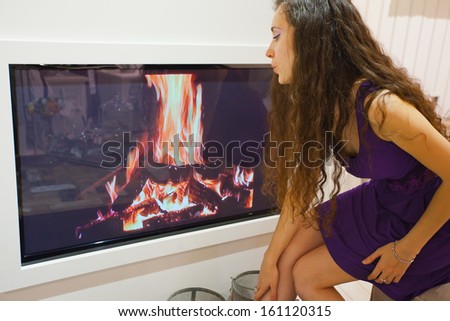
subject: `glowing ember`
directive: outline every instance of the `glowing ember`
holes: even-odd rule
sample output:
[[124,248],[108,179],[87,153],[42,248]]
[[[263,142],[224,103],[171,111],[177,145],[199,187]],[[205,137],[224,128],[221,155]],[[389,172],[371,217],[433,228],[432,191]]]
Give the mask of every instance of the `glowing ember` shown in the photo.
[[[220,174],[218,178],[214,180],[203,180],[199,174],[193,171],[193,175],[185,181],[177,183],[169,181],[165,184],[157,184],[148,178],[146,182],[139,194],[128,208],[123,211],[126,215],[124,220],[124,230],[127,231],[144,228],[143,222],[164,214],[184,211],[196,208],[194,212],[190,213],[191,216],[202,217],[216,214],[218,209],[218,204],[198,207],[197,199],[194,194],[190,192],[190,187],[197,183],[204,187],[203,193],[212,193],[218,196],[221,201],[229,197],[234,197],[238,203],[242,197],[240,192],[234,193],[230,190],[224,191],[221,190],[222,181],[228,177],[224,174]],[[237,167],[232,171],[240,175],[246,171],[242,170]],[[244,207],[251,207],[252,201],[247,198]],[[240,184],[234,176],[233,180],[238,183],[240,188]],[[252,182],[246,181],[246,185]],[[252,173],[248,176],[253,177]]]
[[[175,218],[176,221],[208,216],[216,214],[219,208],[219,202],[231,197],[240,207],[251,208],[253,200],[253,189],[248,187],[253,183],[253,170],[236,167],[221,174],[215,179],[203,179],[201,175],[192,170],[192,175],[184,181],[176,182],[169,181],[164,184],[158,184],[150,179],[147,179],[141,191],[127,208],[123,210],[120,216],[123,222],[123,227],[124,231],[130,231],[144,228],[145,222],[157,219],[164,219],[174,213],[178,214]],[[112,200],[117,198],[116,186],[116,178],[114,177],[112,183],[107,183],[107,190]],[[99,218],[102,212],[98,211]],[[174,222],[171,217],[170,222]]]

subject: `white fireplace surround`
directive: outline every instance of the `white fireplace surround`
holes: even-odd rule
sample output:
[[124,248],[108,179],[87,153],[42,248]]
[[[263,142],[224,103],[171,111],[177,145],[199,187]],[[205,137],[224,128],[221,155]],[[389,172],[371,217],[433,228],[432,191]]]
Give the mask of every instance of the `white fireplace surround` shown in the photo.
[[178,45],[83,43],[77,43],[14,41],[0,41],[0,101],[2,108],[0,123],[1,132],[0,147],[2,154],[0,177],[1,187],[2,211],[0,229],[1,240],[0,245],[1,260],[0,269],[0,292],[4,292],[121,266],[202,248],[266,234],[273,231],[277,216],[272,216],[185,233],[71,256],[23,266],[20,257],[19,213],[18,204],[10,87],[9,64],[201,64],[267,64],[263,46]]

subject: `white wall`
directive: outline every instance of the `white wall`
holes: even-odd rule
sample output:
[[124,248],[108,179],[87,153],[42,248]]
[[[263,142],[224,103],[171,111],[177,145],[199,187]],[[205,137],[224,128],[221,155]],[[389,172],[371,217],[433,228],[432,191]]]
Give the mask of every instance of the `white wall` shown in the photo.
[[[73,0],[69,1],[55,0],[0,1],[0,40],[27,40],[65,42],[171,43],[266,46],[270,39],[270,26],[272,15],[272,0],[172,0],[168,1],[142,0]],[[227,296],[232,277],[243,271],[258,268],[262,255],[271,235],[265,234],[251,238],[151,260],[1,294],[0,300],[164,300],[174,291],[189,286],[205,286]],[[449,60],[450,52],[449,0],[380,0],[376,1],[354,0],[375,33],[390,51],[414,73],[423,80],[428,91],[441,95],[441,105],[450,106]]]
[[430,95],[439,97],[439,114],[450,116],[450,0],[379,0],[375,1],[361,0],[353,0],[370,27],[373,33],[384,46],[385,50],[401,65],[406,67],[413,76],[420,80],[426,92]]
[[0,39],[7,40],[77,41],[86,42],[178,43],[201,44],[246,44],[266,45],[270,39],[270,24],[272,16],[271,0],[169,0],[130,0],[126,1],[116,0],[44,0],[38,1],[28,0],[0,1]]

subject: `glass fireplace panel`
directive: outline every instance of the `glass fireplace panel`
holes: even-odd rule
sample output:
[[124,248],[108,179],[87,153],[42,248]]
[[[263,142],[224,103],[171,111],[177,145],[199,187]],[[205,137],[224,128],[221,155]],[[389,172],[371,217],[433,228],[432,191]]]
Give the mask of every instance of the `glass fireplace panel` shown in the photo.
[[10,65],[13,104],[22,260],[24,264],[66,255],[204,228],[272,214],[273,204],[261,194],[263,161],[262,146],[266,133],[266,119],[269,106],[268,93],[272,70],[267,66],[253,65]]

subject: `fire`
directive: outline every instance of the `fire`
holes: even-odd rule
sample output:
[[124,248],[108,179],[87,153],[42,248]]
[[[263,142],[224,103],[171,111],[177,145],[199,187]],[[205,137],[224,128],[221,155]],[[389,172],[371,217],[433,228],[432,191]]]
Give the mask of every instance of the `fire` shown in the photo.
[[209,189],[212,190],[224,200],[227,196],[222,195],[222,184],[224,175],[220,174],[217,178],[213,179],[203,179],[201,175],[199,173],[195,172],[194,173],[194,179],[195,179],[200,182]]
[[141,139],[139,143],[136,148],[133,149],[128,155],[127,161],[126,178],[126,186],[130,183],[132,176],[138,167],[139,165],[139,160],[141,156],[143,156],[146,151],[142,146],[145,146],[145,142],[146,142],[148,136],[146,132]]
[[[155,162],[164,163],[171,165],[202,164],[203,161],[200,148],[195,148],[194,144],[203,142],[203,128],[201,120],[202,110],[202,87],[199,83],[196,87],[193,82],[193,74],[167,74],[165,75],[146,75],[147,82],[150,87],[154,86],[157,94],[157,99],[159,103],[159,113],[156,127],[157,131],[155,139]],[[188,146],[179,145],[182,143],[188,143]]]
[[253,180],[254,172],[252,169],[248,169],[244,168],[242,170],[239,166],[235,168],[234,183],[237,186],[243,185],[248,187]]
[[[117,199],[121,191],[129,185],[139,165],[140,159],[148,154],[145,143],[148,137],[147,133],[142,136],[137,147],[128,154],[124,185],[118,186],[115,173],[111,182],[107,182],[105,186],[112,203],[104,216],[99,209],[97,219],[77,229],[77,234],[80,238],[84,230],[111,218],[120,218],[122,222],[124,231],[140,230],[153,225],[164,224],[171,224],[214,215],[218,213],[222,202],[234,202],[235,206],[250,209],[253,205],[253,187],[254,173],[253,169],[241,168],[237,166],[225,169],[214,178],[205,178],[191,165],[200,165],[204,163],[201,153],[201,148],[195,148],[194,143],[202,143],[203,132],[202,117],[202,86],[194,84],[193,74],[167,74],[165,75],[146,75],[148,86],[155,88],[158,104],[158,112],[155,126],[156,132],[153,137],[153,160],[158,163],[175,166],[185,166],[191,171],[185,177],[175,182],[170,179],[163,183],[147,178],[140,191],[128,207],[121,211],[113,209],[114,203]],[[191,146],[179,145],[186,142]]]
[[113,182],[107,182],[105,186],[105,187],[110,197],[111,201],[111,206],[117,198],[118,196],[118,188],[116,185],[116,177],[115,175],[112,181]]
[[123,223],[125,231],[129,231],[144,228],[144,224],[152,220],[159,219],[163,220],[165,216],[171,216],[170,223],[174,220],[182,220],[195,217],[203,217],[216,214],[218,210],[219,202],[229,198],[234,199],[241,207],[248,208],[252,208],[253,194],[253,189],[248,188],[253,182],[253,169],[242,169],[238,166],[221,174],[215,179],[203,179],[201,175],[194,171],[191,176],[184,181],[178,182],[169,181],[164,184],[158,184],[150,179],[148,179],[140,192],[129,207],[124,210]]

